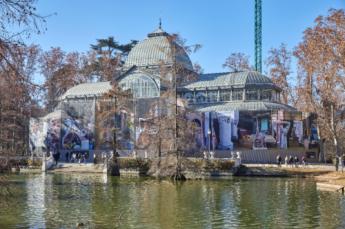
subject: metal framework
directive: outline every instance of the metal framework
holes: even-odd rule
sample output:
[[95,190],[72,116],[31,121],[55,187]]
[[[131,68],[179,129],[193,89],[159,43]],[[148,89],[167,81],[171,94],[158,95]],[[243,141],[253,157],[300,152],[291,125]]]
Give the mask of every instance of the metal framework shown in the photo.
[[262,71],[262,0],[255,0],[255,70],[261,73]]

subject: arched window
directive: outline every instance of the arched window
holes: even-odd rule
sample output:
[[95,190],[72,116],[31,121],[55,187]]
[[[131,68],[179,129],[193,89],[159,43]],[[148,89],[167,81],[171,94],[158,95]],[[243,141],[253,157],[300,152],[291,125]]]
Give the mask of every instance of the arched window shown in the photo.
[[155,81],[151,78],[145,75],[144,75],[134,74],[136,75],[131,75],[127,77],[120,81],[120,86],[123,90],[127,90],[130,89],[133,94],[134,98],[144,98],[159,97],[159,90],[157,85]]

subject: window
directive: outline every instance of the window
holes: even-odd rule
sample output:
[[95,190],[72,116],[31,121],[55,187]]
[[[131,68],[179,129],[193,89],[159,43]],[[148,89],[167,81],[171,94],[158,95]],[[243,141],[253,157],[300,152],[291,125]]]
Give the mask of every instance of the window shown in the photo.
[[246,100],[256,100],[258,99],[258,95],[257,90],[253,89],[247,89],[246,92]]
[[206,97],[204,92],[198,92],[196,95],[196,99],[197,103],[202,103],[206,102]]
[[220,93],[220,101],[229,101],[231,100],[230,95],[231,95],[231,91],[227,90],[221,90]]
[[241,89],[234,89],[232,92],[232,100],[243,100],[243,90]]
[[261,95],[261,100],[267,101],[271,101],[272,97],[272,95],[271,90],[263,90],[262,92],[261,90],[261,94],[260,97]]
[[140,75],[136,74],[137,75],[131,75],[122,80],[119,85],[121,86],[123,90],[127,90],[130,89],[133,94],[134,97],[139,98],[143,98],[158,97],[159,95],[159,90],[157,85],[154,80],[149,77],[144,75]]
[[193,97],[193,93],[189,92],[187,93],[185,93],[183,98],[186,99],[189,103],[193,103],[194,99]]
[[277,102],[279,102],[279,92],[278,92],[274,90],[272,92],[272,101]]
[[217,91],[208,91],[207,94],[207,101],[210,102],[215,102],[217,101],[218,93]]

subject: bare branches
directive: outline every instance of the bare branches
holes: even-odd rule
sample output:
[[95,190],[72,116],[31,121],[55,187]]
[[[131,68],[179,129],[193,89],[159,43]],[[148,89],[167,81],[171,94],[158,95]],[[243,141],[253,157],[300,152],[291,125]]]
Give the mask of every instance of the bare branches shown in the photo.
[[318,123],[323,137],[333,142],[338,151],[339,135],[345,131],[339,114],[343,112],[344,107],[345,89],[344,85],[345,71],[344,61],[345,57],[345,14],[344,10],[330,10],[327,16],[320,16],[316,18],[314,27],[305,30],[303,41],[299,44],[294,53],[298,60],[299,72],[298,93],[299,99],[306,106],[300,107],[306,111],[311,111],[317,113],[318,117]]
[[[42,16],[38,14],[35,6],[36,0],[0,0],[0,38],[5,42],[18,42],[20,39],[20,35],[30,36],[31,33],[41,33],[45,28],[46,18],[49,16]],[[14,26],[22,30],[20,32],[11,30]]]
[[250,67],[249,60],[249,56],[239,52],[237,53],[231,53],[229,57],[228,56],[223,66],[223,68],[227,68],[231,71],[235,72],[242,71],[251,70],[254,68]]
[[292,96],[292,92],[291,87],[288,82],[288,77],[291,72],[291,66],[290,68],[291,60],[291,52],[288,51],[285,44],[281,44],[279,48],[273,48],[269,51],[269,55],[267,59],[266,64],[269,68],[269,75],[274,83],[278,85],[282,90],[282,101],[284,104],[288,104],[290,100],[291,102]]

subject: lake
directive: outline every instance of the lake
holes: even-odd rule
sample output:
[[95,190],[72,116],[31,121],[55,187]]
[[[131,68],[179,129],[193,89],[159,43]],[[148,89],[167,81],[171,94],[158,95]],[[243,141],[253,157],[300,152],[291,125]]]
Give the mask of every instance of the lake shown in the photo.
[[345,197],[338,193],[317,191],[315,182],[311,179],[293,178],[248,178],[234,177],[229,180],[201,180],[176,183],[165,180],[161,181],[145,178],[123,178],[100,175],[70,174],[39,174],[37,175],[11,175],[7,177],[9,183],[6,188],[1,185],[0,208],[0,228],[75,228],[77,223],[83,223],[88,228],[219,228],[345,228]]

